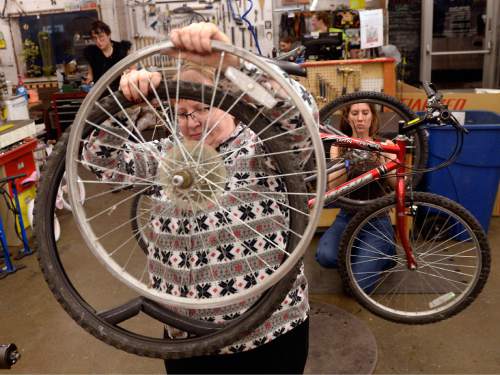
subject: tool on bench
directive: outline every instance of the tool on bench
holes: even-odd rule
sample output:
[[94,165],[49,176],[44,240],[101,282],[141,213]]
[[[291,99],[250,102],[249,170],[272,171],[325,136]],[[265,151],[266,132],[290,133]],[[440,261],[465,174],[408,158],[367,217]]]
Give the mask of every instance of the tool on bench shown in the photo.
[[233,46],[235,43],[235,31],[234,26],[231,26],[231,39]]
[[353,72],[354,74],[355,70],[351,68],[345,67],[341,68],[337,68],[337,72],[341,75],[342,75],[342,95],[344,95],[346,94],[348,90],[349,77]]

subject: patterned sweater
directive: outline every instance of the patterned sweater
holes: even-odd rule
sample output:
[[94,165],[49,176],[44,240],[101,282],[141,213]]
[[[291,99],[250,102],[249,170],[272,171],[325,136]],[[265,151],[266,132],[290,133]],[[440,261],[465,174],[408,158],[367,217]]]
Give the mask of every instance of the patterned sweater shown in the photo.
[[[193,202],[181,209],[168,200],[168,191],[160,187],[151,190],[152,205],[150,220],[153,235],[148,241],[148,265],[150,286],[162,292],[176,296],[201,299],[228,295],[253,287],[257,280],[264,280],[281,263],[288,239],[289,208],[276,202],[286,202],[285,196],[278,192],[287,192],[283,179],[273,176],[279,173],[270,157],[254,157],[262,154],[263,150],[256,135],[251,129],[239,124],[229,138],[218,147],[226,172],[224,191],[206,200],[202,209],[196,208]],[[159,177],[158,160],[145,150],[149,145],[130,143],[105,131],[94,131],[84,146],[83,159],[97,167],[90,168],[101,180],[133,183],[135,179],[154,179]],[[221,355],[248,350],[266,343],[289,331],[306,319],[309,311],[307,282],[302,267],[291,289],[277,310],[248,336],[220,350]],[[259,297],[255,297],[243,302],[220,308],[188,310],[175,309],[180,313],[193,318],[216,322],[223,322],[236,318],[246,311]],[[169,138],[151,143],[162,156],[174,147]],[[109,122],[102,125],[115,134],[126,133]],[[182,333],[168,326],[169,334],[173,337],[183,337]],[[288,130],[294,122],[292,116],[283,126]],[[272,191],[277,193],[270,199],[260,192]],[[296,144],[306,141],[298,137]]]

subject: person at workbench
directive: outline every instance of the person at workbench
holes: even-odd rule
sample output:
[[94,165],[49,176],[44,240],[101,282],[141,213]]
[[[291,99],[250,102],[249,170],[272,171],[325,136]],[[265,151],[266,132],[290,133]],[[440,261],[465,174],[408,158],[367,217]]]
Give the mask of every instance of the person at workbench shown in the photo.
[[311,32],[320,33],[324,33],[328,32],[330,23],[330,18],[327,12],[317,12],[319,13],[314,13],[311,18]]
[[[296,41],[290,36],[285,36],[281,38],[280,37],[279,48],[279,55],[282,55],[287,53],[300,46],[300,43]],[[303,54],[298,55],[300,56],[296,56],[294,55],[290,57],[286,60],[294,62],[301,58],[303,59]]]
[[[107,71],[115,64],[126,56],[129,52],[131,48],[131,42],[124,40],[118,42],[111,39],[111,31],[109,26],[105,23],[99,20],[92,23],[90,33],[91,37],[95,43],[94,45],[90,45],[85,48],[83,53],[85,58],[89,63],[88,73],[84,83],[87,84],[95,83]],[[114,91],[118,89],[119,85],[119,79],[118,79],[112,83],[111,87]]]

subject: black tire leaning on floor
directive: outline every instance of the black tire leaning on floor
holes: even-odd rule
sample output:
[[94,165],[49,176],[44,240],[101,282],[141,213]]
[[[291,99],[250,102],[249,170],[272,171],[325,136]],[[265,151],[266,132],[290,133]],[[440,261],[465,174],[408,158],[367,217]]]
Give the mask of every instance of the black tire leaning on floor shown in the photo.
[[[230,322],[217,332],[201,337],[177,340],[166,340],[143,336],[109,323],[97,316],[93,308],[82,298],[69,279],[60,260],[54,236],[53,225],[54,205],[59,184],[65,169],[65,161],[69,132],[65,132],[55,147],[43,171],[39,184],[35,206],[34,232],[36,237],[38,259],[43,274],[54,296],[71,317],[82,327],[97,338],[124,351],[143,356],[167,359],[211,354],[217,349],[225,346],[245,336],[273,313],[289,291],[297,275],[299,264],[292,268],[283,279],[267,291],[246,313]],[[201,85],[193,83],[181,83],[179,98],[201,101]],[[277,153],[274,157],[281,173],[287,174],[299,170],[294,158]],[[241,102],[229,111],[237,119],[248,122],[254,117],[256,109]],[[307,225],[305,216],[290,210],[290,228],[300,234]],[[288,151],[290,143],[286,140],[276,141],[279,137],[264,142],[264,147],[269,151]],[[291,174],[284,179],[286,186],[293,186],[295,191],[306,192],[303,177]],[[308,212],[305,196],[294,195],[289,198],[289,204],[301,211]],[[226,109],[236,100],[230,95],[217,92],[215,101],[222,103],[219,108]],[[120,108],[113,98],[108,97],[101,100],[101,104],[112,114],[118,112]],[[94,111],[89,119],[97,125],[108,117],[101,111]],[[253,122],[252,129],[256,132],[265,128],[268,123],[266,118]],[[272,137],[280,132],[276,126],[263,131],[263,138]],[[289,236],[287,251],[293,250],[298,242],[297,236]],[[120,92],[116,94],[118,98],[125,108],[136,104],[127,101]],[[205,98],[211,98],[211,88],[204,87]],[[161,85],[157,92],[162,97],[166,97],[164,89]],[[86,128],[83,135],[87,136],[92,129]]]
[[[418,116],[407,106],[392,96],[377,92],[362,91],[341,96],[327,104],[320,110],[320,123],[324,124],[335,112],[344,107],[357,103],[365,102],[380,105],[390,109],[400,115],[402,120],[408,121]],[[413,136],[414,140],[413,159],[413,168],[422,169],[427,166],[428,154],[428,132],[424,129],[417,129],[416,131],[408,134],[408,136]],[[337,199],[335,203],[338,207],[350,210],[370,204],[374,200],[361,201],[344,196]],[[412,176],[412,187],[415,188],[422,178],[423,173],[417,173]]]
[[431,193],[421,192],[414,192],[411,197],[406,195],[406,204],[428,203],[448,210],[463,220],[470,228],[479,245],[481,257],[479,276],[467,295],[449,308],[438,313],[422,316],[403,316],[379,307],[357,287],[352,285],[356,282],[348,270],[347,262],[350,257],[349,244],[358,231],[358,227],[363,224],[363,221],[379,210],[396,205],[396,195],[389,195],[381,198],[356,214],[346,228],[342,236],[339,247],[339,270],[343,284],[348,291],[360,304],[373,313],[385,319],[399,323],[412,324],[423,324],[432,323],[447,319],[457,314],[463,310],[475,300],[482,290],[487,280],[490,271],[491,255],[487,237],[480,224],[474,216],[462,206],[448,198]]

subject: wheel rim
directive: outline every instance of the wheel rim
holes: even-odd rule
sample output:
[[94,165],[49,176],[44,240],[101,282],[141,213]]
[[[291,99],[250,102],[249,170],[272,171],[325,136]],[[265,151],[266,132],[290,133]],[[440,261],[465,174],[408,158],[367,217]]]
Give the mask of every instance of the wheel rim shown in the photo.
[[[118,263],[110,256],[111,252],[100,243],[103,234],[97,235],[93,229],[88,226],[89,219],[93,219],[82,205],[78,203],[75,194],[75,182],[77,167],[73,167],[78,163],[80,149],[85,127],[85,121],[88,117],[94,103],[106,89],[106,83],[114,80],[125,67],[141,59],[149,58],[153,55],[171,48],[171,44],[167,42],[157,47],[144,49],[140,58],[129,57],[121,62],[104,77],[96,86],[93,93],[86,98],[76,119],[70,137],[66,162],[68,178],[70,186],[70,198],[78,226],[88,246],[107,268],[115,276],[142,295],[159,302],[179,307],[190,308],[200,308],[200,303],[192,298],[180,297],[173,295],[166,296],[150,288],[145,281],[138,280],[138,276],[131,277],[129,273],[123,273],[123,264]],[[257,296],[264,290],[278,282],[283,275],[290,271],[305,250],[314,232],[315,224],[319,218],[322,203],[321,198],[317,200],[316,206],[307,214],[309,224],[301,234],[301,239],[294,250],[279,267],[279,272],[274,272],[268,277],[257,288],[242,291],[238,293],[219,298],[212,298],[204,300],[203,308],[219,307]],[[262,69],[273,79],[280,84],[287,94],[294,102],[303,119],[306,128],[311,135],[312,143],[316,157],[321,156],[320,141],[311,130],[315,127],[315,122],[297,95],[280,76],[267,67],[260,61],[247,52],[214,42],[212,46],[225,53],[233,53]],[[188,168],[178,168],[176,176],[182,179],[189,178]],[[325,167],[320,165],[317,186],[324,185],[324,177],[321,172]],[[215,204],[219,197],[208,197],[209,203]],[[184,153],[189,148],[181,144],[179,154]],[[177,188],[175,179],[171,179],[170,187]],[[144,186],[154,184],[150,181],[144,180]],[[131,194],[141,194],[140,190]],[[117,252],[120,248],[116,247],[113,251]],[[164,169],[168,170],[170,166],[166,165]],[[167,112],[162,108],[164,115]],[[190,159],[196,159],[198,155]],[[288,191],[289,195],[294,194]]]

